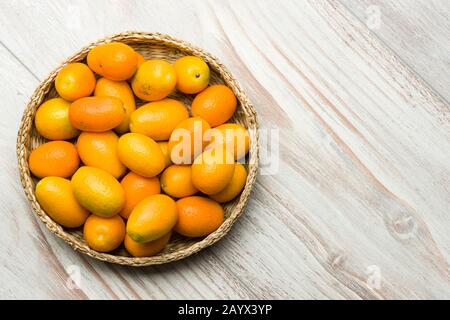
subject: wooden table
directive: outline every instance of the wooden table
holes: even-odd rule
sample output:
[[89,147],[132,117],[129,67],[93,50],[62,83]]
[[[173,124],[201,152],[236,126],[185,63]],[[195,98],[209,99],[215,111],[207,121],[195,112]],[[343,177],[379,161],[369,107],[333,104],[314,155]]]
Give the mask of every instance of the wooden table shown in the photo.
[[[0,298],[87,298],[162,299],[245,298],[329,299],[450,298],[449,269],[450,241],[450,110],[450,54],[450,2],[421,0],[263,1],[23,1],[2,1],[0,8],[0,65],[2,101],[0,122],[1,166],[0,210],[2,218],[0,228]],[[79,48],[98,38],[126,30],[159,31],[187,40],[219,57],[239,80],[256,107],[262,128],[270,132],[273,128],[279,132],[279,160],[264,164],[245,214],[222,241],[193,257],[168,265],[144,268],[130,268],[102,263],[80,255],[50,233],[33,214],[20,185],[15,152],[16,133],[25,104],[37,85],[57,64]]]

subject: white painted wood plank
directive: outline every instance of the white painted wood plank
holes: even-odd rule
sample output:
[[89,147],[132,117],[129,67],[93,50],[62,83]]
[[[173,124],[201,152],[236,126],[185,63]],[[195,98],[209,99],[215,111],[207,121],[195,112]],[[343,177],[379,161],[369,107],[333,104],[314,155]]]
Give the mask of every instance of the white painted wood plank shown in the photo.
[[[12,255],[7,247],[0,248],[1,256],[12,256],[0,265],[0,273],[10,274],[13,280],[1,276],[0,297],[79,298],[339,298],[450,298],[448,278],[450,192],[448,185],[450,148],[448,106],[440,100],[369,34],[364,26],[350,16],[336,1],[285,1],[239,2],[162,1],[150,3],[142,1],[14,2],[2,4],[0,40],[4,46],[0,51],[2,74],[9,75],[0,80],[8,103],[2,106],[0,142],[10,153],[0,155],[3,167],[9,168],[0,175],[4,185],[11,185],[16,192],[3,191],[0,209],[8,218],[0,228],[2,243],[14,244],[21,238],[21,247]],[[280,169],[275,175],[260,175],[246,213],[223,241],[191,258],[165,266],[135,269],[108,265],[80,256],[36,222],[21,190],[14,158],[14,139],[21,113],[39,78],[43,78],[62,60],[80,47],[97,38],[127,29],[165,32],[192,42],[218,56],[239,79],[256,107],[263,128],[280,128]],[[71,265],[80,266],[83,289],[74,291],[65,287],[67,276],[66,268]],[[382,278],[380,289],[368,287],[366,282],[372,266],[379,268]]]
[[416,72],[440,94],[445,100],[450,101],[450,79],[448,75],[450,70],[450,38],[448,34],[450,27],[450,0],[398,0],[394,1],[384,0],[342,0],[344,5],[363,22],[370,22],[371,16],[379,10],[380,16],[380,22],[379,27],[375,25],[370,29],[405,62],[410,68]]

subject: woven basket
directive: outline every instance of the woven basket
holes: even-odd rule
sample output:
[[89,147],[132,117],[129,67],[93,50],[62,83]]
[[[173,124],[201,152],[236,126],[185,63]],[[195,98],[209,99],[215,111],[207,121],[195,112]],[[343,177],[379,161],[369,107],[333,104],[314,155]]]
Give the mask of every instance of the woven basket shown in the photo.
[[[126,32],[102,39],[83,48],[71,57],[65,61],[44,80],[35,91],[25,109],[18,134],[17,143],[17,154],[22,185],[34,211],[49,230],[68,243],[75,249],[87,255],[100,260],[130,266],[146,266],[166,263],[184,258],[201,250],[211,245],[223,237],[230,229],[233,224],[243,212],[257,175],[258,159],[258,125],[255,111],[241,87],[223,65],[214,57],[208,53],[185,42],[164,34],[156,33],[132,32]],[[58,72],[69,63],[77,61],[84,61],[90,49],[94,47],[112,41],[119,41],[129,45],[142,54],[147,59],[162,59],[173,62],[178,58],[185,55],[194,55],[202,58],[207,62],[211,70],[211,84],[223,83],[233,90],[239,102],[237,110],[230,122],[240,123],[248,129],[251,137],[250,150],[246,165],[248,175],[245,187],[241,195],[225,205],[225,221],[216,231],[204,238],[188,238],[177,235],[173,236],[170,242],[162,252],[156,256],[140,258],[131,257],[122,247],[109,254],[101,253],[90,249],[84,241],[81,228],[77,229],[68,229],[61,226],[51,219],[41,207],[35,198],[35,185],[37,180],[31,176],[27,162],[30,151],[47,141],[37,133],[34,124],[34,118],[37,108],[46,100],[58,96],[54,87],[54,80]],[[194,96],[174,92],[171,97],[181,100],[189,107]],[[137,100],[137,106],[144,104],[145,102]]]

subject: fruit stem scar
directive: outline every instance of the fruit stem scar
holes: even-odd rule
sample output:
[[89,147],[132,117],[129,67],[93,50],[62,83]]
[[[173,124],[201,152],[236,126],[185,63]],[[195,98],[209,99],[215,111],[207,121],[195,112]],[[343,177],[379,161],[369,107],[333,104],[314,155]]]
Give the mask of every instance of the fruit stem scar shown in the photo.
[[196,73],[198,74],[195,74],[195,77],[198,78],[200,77],[200,74]]

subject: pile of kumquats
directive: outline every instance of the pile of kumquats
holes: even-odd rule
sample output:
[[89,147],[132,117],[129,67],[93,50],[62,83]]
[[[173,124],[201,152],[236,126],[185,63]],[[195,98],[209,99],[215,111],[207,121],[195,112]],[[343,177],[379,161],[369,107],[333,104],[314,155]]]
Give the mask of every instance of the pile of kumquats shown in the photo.
[[[163,60],[145,60],[143,56],[124,43],[112,42],[95,47],[88,54],[86,63],[71,63],[63,67],[56,76],[55,87],[59,97],[47,100],[38,108],[35,117],[35,126],[39,134],[49,140],[32,151],[29,157],[29,167],[32,174],[41,180],[37,183],[35,195],[41,206],[54,221],[67,228],[83,227],[84,238],[90,248],[100,252],[110,252],[123,245],[132,256],[140,257],[155,255],[167,245],[173,232],[189,237],[204,237],[216,230],[224,222],[224,211],[222,205],[238,196],[245,186],[247,175],[245,167],[236,161],[248,154],[250,139],[248,131],[240,124],[227,122],[232,118],[237,106],[237,100],[232,90],[224,85],[209,85],[210,75],[209,67],[202,59],[192,56],[181,57],[173,64]],[[183,102],[166,97],[175,90],[193,96],[191,114]],[[136,101],[144,101],[143,105],[136,107]]]

